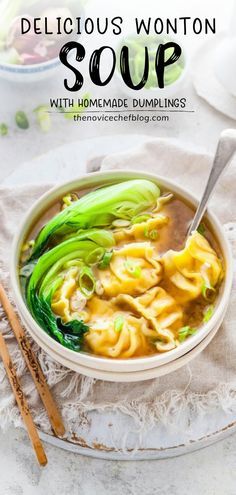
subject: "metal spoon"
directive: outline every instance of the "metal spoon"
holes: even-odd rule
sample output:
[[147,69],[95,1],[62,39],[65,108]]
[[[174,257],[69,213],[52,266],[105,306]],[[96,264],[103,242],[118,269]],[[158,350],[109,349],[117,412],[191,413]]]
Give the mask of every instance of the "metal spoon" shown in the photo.
[[187,238],[191,233],[191,232],[196,230],[198,227],[206,210],[209,200],[213,192],[214,188],[222,173],[230,163],[236,150],[236,130],[232,129],[227,129],[229,130],[225,130],[221,133],[217,148],[213,163],[207,183],[201,200],[199,204],[196,212],[192,222],[188,230]]

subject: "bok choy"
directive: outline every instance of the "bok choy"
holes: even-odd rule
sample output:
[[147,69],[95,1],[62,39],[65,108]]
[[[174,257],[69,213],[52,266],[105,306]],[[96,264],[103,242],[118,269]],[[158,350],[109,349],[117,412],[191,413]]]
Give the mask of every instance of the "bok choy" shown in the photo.
[[57,236],[63,237],[72,233],[85,229],[90,229],[93,227],[110,227],[115,219],[131,220],[135,216],[142,212],[155,207],[157,200],[160,195],[160,190],[153,182],[142,179],[127,181],[92,191],[73,203],[50,220],[42,229],[36,239],[31,259],[38,258],[47,247],[50,241]]
[[59,317],[54,314],[51,308],[52,299],[55,293],[63,283],[63,277],[66,269],[70,266],[80,266],[83,273],[92,273],[88,265],[92,265],[96,259],[97,263],[101,261],[107,249],[114,245],[114,239],[112,233],[107,231],[92,229],[86,232],[82,232],[73,238],[67,239],[45,253],[34,262],[31,261],[20,270],[21,279],[25,279],[22,283],[26,291],[26,301],[32,315],[42,328],[56,340],[66,347],[75,351],[81,350],[83,335],[89,329],[82,320],[75,319],[66,323]]

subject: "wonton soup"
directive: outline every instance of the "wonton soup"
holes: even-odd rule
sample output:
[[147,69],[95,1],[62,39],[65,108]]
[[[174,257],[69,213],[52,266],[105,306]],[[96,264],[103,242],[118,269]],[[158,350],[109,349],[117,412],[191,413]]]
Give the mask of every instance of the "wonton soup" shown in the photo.
[[26,240],[21,253],[20,280],[28,307],[35,320],[51,337],[66,347],[77,352],[86,352],[109,358],[123,359],[146,356],[171,351],[196,332],[200,326],[211,318],[221,282],[224,276],[223,264],[217,243],[209,229],[203,224],[184,242],[188,225],[193,216],[193,210],[185,201],[168,191],[161,191],[154,182],[144,179],[128,180],[89,191],[71,192],[53,206],[36,224]]

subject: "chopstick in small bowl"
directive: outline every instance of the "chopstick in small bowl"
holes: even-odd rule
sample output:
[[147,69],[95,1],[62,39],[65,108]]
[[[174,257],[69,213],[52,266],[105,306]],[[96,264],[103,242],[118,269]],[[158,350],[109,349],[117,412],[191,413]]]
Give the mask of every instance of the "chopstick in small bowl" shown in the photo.
[[16,338],[23,356],[25,360],[39,394],[46,410],[52,427],[56,435],[63,436],[65,432],[65,429],[61,415],[52,396],[43,373],[39,362],[31,347],[30,343],[13,308],[1,283],[0,284],[0,301]]
[[19,380],[16,373],[16,370],[12,362],[5,340],[3,336],[0,331],[0,354],[10,383],[17,403],[23,420],[27,429],[28,433],[30,439],[35,452],[37,458],[40,465],[45,466],[47,463],[47,459],[42,443],[40,439],[32,417],[25,397]]

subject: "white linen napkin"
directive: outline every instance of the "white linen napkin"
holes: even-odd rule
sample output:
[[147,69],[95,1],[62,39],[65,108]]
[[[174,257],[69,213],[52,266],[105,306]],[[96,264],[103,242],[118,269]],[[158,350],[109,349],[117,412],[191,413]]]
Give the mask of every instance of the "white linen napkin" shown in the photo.
[[[236,334],[235,330],[236,310],[236,286],[234,283],[229,309],[222,326],[209,346],[188,365],[164,377],[143,382],[128,384],[111,383],[92,379],[77,374],[56,363],[34,343],[34,348],[37,353],[48,382],[60,406],[67,428],[67,437],[70,441],[78,434],[81,423],[88,424],[90,413],[110,411],[116,414],[127,415],[133,423],[133,430],[146,431],[161,423],[167,428],[185,428],[188,432],[203,414],[210,413],[213,419],[216,410],[221,408],[226,411],[236,411]],[[211,163],[211,157],[180,148],[175,144],[163,139],[155,139],[136,150],[106,157],[102,161],[102,170],[125,168],[154,172],[172,179],[196,194],[200,194],[203,189]],[[9,279],[9,259],[12,237],[19,223],[28,209],[50,186],[27,185],[14,188],[0,188],[0,204],[1,226],[0,253],[1,277],[10,295],[11,291]],[[236,229],[235,206],[236,162],[234,161],[221,181],[214,195],[211,206],[220,219],[231,242],[234,255],[236,260]],[[39,400],[32,381],[26,370],[23,359],[4,315],[1,313],[0,330],[6,334],[10,347],[11,354],[23,383],[24,389],[31,405],[36,422],[42,431],[49,432],[50,426],[45,412]],[[0,367],[0,427],[8,428],[12,423],[16,426],[21,424],[21,419],[1,362]],[[123,444],[124,450],[126,445],[124,439]]]

